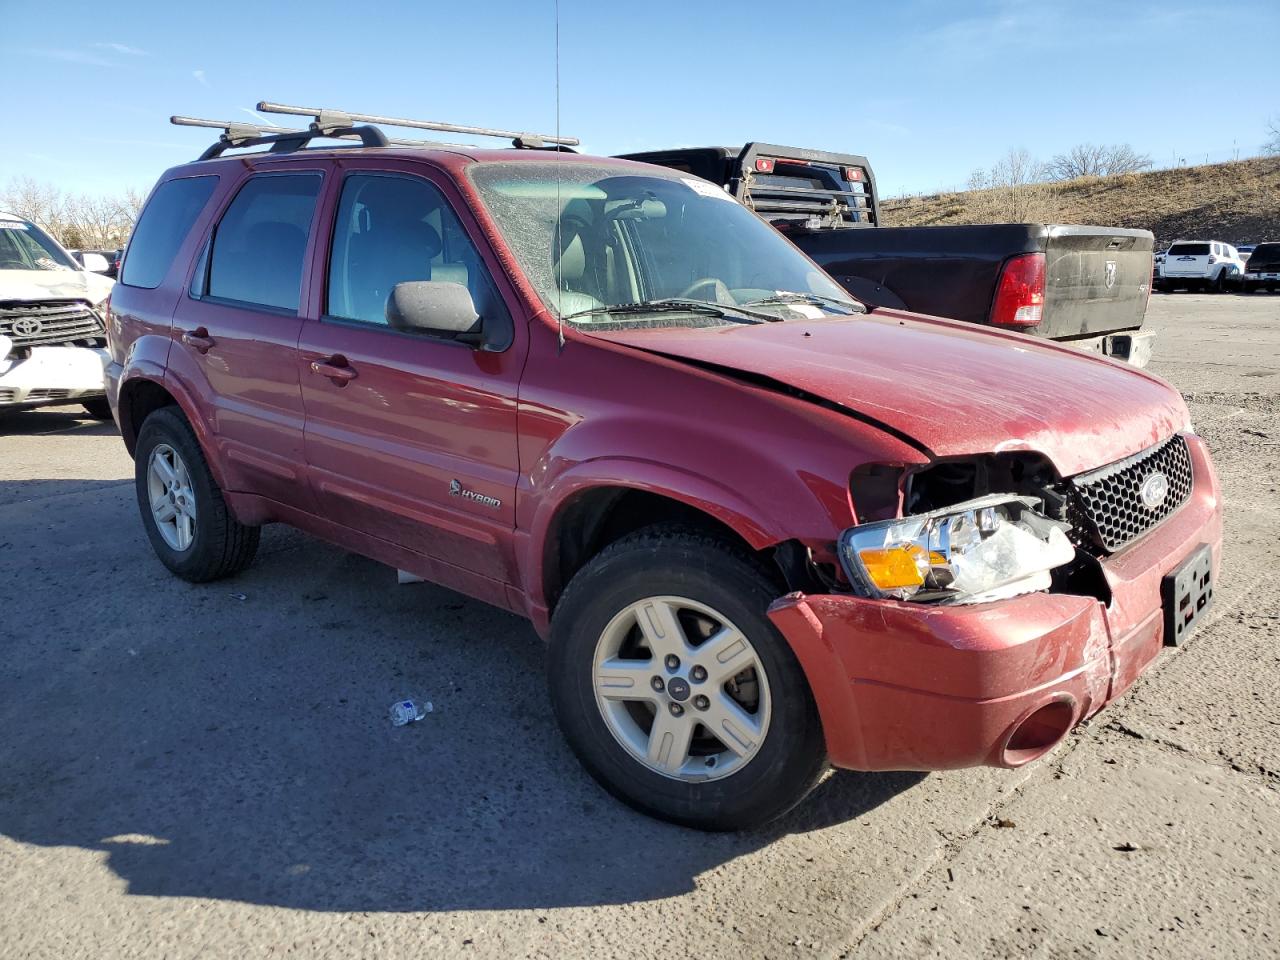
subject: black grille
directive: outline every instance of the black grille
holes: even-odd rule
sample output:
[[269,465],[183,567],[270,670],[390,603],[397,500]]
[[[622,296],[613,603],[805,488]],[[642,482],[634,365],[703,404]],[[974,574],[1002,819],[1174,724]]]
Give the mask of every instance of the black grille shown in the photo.
[[[1190,455],[1185,439],[1179,434],[1167,441],[1131,457],[1095,471],[1072,478],[1071,483],[1079,498],[1078,516],[1086,532],[1106,551],[1117,550],[1148,532],[1178,509],[1189,498],[1193,482]],[[1169,483],[1164,501],[1152,508],[1142,502],[1141,490],[1147,479],[1157,472],[1163,474]]]
[[11,338],[16,347],[25,347],[67,344],[98,345],[105,341],[105,329],[96,312],[83,301],[70,300],[66,301],[46,301],[35,303],[0,303],[0,334]]

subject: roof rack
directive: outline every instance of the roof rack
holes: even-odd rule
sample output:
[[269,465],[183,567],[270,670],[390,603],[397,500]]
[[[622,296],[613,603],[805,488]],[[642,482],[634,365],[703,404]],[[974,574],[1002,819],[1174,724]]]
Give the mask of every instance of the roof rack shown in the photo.
[[204,151],[198,160],[213,159],[228,149],[271,144],[273,152],[283,152],[298,149],[311,139],[323,137],[361,141],[365,146],[410,146],[434,148],[454,148],[466,145],[420,140],[388,138],[375,128],[350,126],[325,130],[314,128],[306,129],[254,124],[235,121],[224,121],[175,115],[170,117],[170,122],[175,125],[219,129],[223,131],[220,139]]
[[515,147],[537,149],[551,143],[554,148],[578,146],[580,142],[578,138],[445,123],[441,122],[355,113],[335,109],[289,106],[261,100],[255,108],[260,112],[313,117],[311,129],[352,129],[355,123],[384,125],[462,134],[510,139]]

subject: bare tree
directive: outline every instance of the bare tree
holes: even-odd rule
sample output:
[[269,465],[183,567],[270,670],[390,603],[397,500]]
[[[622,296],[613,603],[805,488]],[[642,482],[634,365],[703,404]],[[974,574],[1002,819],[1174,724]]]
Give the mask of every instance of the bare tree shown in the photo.
[[1263,152],[1273,155],[1280,154],[1280,117],[1273,116],[1268,120],[1266,131],[1268,135],[1268,139],[1263,146]]
[[122,246],[127,240],[145,197],[140,191],[130,189],[117,196],[65,194],[55,186],[25,177],[12,179],[0,193],[0,207],[38,224],[56,237],[63,245],[73,249],[112,249]]
[[0,207],[50,230],[55,230],[62,225],[63,196],[57,188],[49,184],[38,182],[28,177],[12,179],[0,195]]
[[1129,144],[1107,145],[1097,145],[1086,143],[1074,146],[1066,153],[1056,155],[1047,166],[1049,175],[1054,179],[1062,181],[1089,176],[1103,176],[1136,172],[1153,166],[1150,155],[1137,153]]
[[1043,182],[1046,175],[1045,165],[1034,159],[1025,148],[1012,148],[990,168],[973,170],[968,181],[969,190],[974,191],[970,205],[970,222],[979,223],[1039,221],[1048,217],[1052,208],[1050,187]]

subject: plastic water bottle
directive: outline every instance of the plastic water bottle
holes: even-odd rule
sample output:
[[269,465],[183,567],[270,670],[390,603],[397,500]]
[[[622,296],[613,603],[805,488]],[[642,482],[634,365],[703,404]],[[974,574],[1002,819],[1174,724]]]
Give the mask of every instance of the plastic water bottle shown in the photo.
[[393,704],[390,709],[390,717],[393,726],[400,727],[421,720],[428,713],[432,712],[432,704],[428,701],[417,699],[404,699]]

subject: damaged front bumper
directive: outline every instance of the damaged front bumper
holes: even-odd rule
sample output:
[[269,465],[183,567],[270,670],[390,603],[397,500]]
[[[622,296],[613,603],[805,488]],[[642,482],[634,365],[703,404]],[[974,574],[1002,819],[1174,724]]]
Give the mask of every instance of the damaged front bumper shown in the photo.
[[15,408],[81,400],[104,395],[104,368],[109,359],[108,351],[101,348],[73,346],[36,346],[24,356],[9,354],[0,359],[0,408]]
[[1218,483],[1202,441],[1188,437],[1195,482],[1191,496],[1179,510],[1140,539],[1101,563],[1112,596],[1109,605],[1092,596],[1036,593],[975,605],[936,605],[844,595],[786,595],[772,605],[768,614],[787,639],[807,674],[823,723],[830,760],[835,766],[863,770],[933,770],[982,765],[1016,767],[1042,756],[1075,726],[1124,692],[1157,656],[1166,638],[1162,584],[1205,544],[1210,548],[1215,580],[1221,552],[1221,509]]

